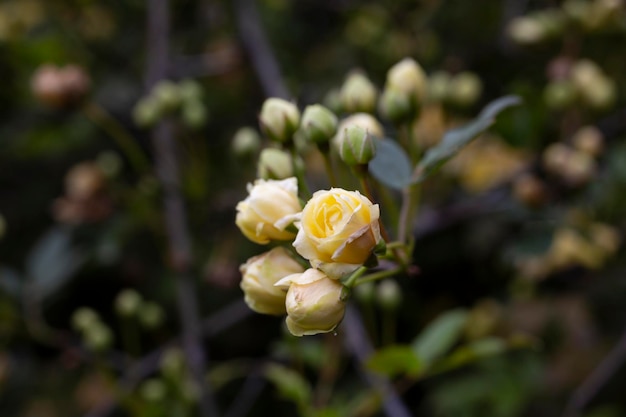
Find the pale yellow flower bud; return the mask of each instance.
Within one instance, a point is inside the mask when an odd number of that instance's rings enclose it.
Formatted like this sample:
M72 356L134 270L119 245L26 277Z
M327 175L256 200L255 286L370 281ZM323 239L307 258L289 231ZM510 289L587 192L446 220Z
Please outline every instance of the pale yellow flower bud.
M135 316L138 312L140 308L143 301L142 297L136 290L132 289L125 289L119 293L115 299L115 309L116 313L123 317Z
M285 179L294 176L293 169L292 158L289 153L277 148L265 148L260 152L257 168L257 177L264 179Z
M411 58L406 58L391 67L387 74L385 89L394 90L400 92L408 97L409 101L415 105L420 104L424 100L427 90L427 77L420 65L416 61Z
M303 114L301 130L306 138L310 141L318 144L327 143L335 134L337 130L338 120L334 113L322 105L317 104L313 105L307 106Z
M391 279L386 279L380 283L377 287L376 291L376 295L378 303L382 309L391 311L396 310L399 306L402 300L402 295L401 290L398 284L395 280Z
M380 122L376 118L369 114L365 113L356 113L342 120L339 125L337 133L333 139L333 143L336 149L339 149L342 133L347 128L351 126L358 126L363 128L376 138L384 138L384 129Z
M234 135L232 141L231 148L234 154L239 157L243 157L254 154L260 149L261 143L261 139L256 130L250 127L243 127L238 129Z
M290 332L296 336L311 335L333 331L343 318L345 310L345 303L341 298L343 286L336 280L330 278L322 272L316 269L308 269L302 273L294 274L281 279L276 285L283 288L289 287L285 302L287 314L286 324Z
M315 192L302 211L300 222L296 224L299 229L293 245L298 253L310 261L312 266L321 270L333 278L339 278L354 271L366 262L372 253L378 242L382 240L379 225L379 207L357 191L349 191L339 188Z
M282 247L277 247L261 255L250 258L245 264L241 265L240 270L242 274L242 280L240 286L245 295L245 301L250 308L259 313L265 314L280 315L285 313L285 300L286 294L285 290L275 286L278 281L289 275L303 272L304 268L294 259L290 255L288 251Z
M297 179L293 177L283 180L258 180L248 186L249 196L243 201L239 202L236 208L237 212L236 223L244 235L252 241L261 244L266 244L273 240L291 240L295 234L284 229L294 221L295 215L301 211L301 207L297 193Z
M358 112L373 113L376 107L377 95L378 94L376 88L368 78L363 73L356 71L352 71L348 76L341 89L340 94L343 110L352 113Z
M350 126L343 131L341 137L339 151L341 158L347 165L351 166L368 164L374 157L376 152L376 148L374 142L374 138L364 128L357 126Z
M300 113L297 107L292 103L279 98L269 98L263 104L259 118L260 128L269 139L279 142L287 142L291 140L300 123Z
M391 89L385 89L379 100L379 110L384 117L394 123L399 123L412 119L416 114L415 107L411 102L409 96L397 90Z
M465 107L470 106L476 102L479 99L482 92L482 82L476 74L469 72L461 72L453 77L450 83L449 90L449 98L451 102L459 106Z
M510 22L507 29L509 35L514 42L524 45L538 43L545 39L547 35L545 28L536 18L523 16L514 19Z
M577 131L572 138L572 143L575 148L590 155L590 156L597 157L604 151L604 138L602 133L596 126L585 126Z

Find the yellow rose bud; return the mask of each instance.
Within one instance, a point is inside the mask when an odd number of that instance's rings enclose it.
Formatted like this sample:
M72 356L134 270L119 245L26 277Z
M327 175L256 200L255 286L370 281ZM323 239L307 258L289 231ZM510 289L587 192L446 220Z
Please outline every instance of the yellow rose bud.
M338 151L340 144L341 136L346 129L351 126L358 126L364 128L370 134L377 138L384 138L384 129L380 122L376 118L369 114L365 113L356 113L346 118L341 121L337 130L337 134L333 139L334 146Z
M329 190L322 190L315 192L304 208L298 225L299 229L293 245L298 253L310 261L312 266L321 270L333 278L338 278L352 272L362 265L369 258L377 243L382 239L379 227L379 206L374 204L357 191L349 191L339 188L333 188Z
M385 89L398 91L408 96L411 102L417 104L422 102L426 94L427 82L427 78L422 68L416 61L411 58L406 58L396 64L388 71Z
M316 269L308 269L302 273L290 275L279 281L275 286L288 289L285 302L287 314L286 323L289 330L295 336L311 335L329 332L335 329L344 316L345 308L345 302L341 300L341 296L343 287L337 280L331 279L324 273Z
M272 140L279 142L285 142L290 141L300 122L300 113L297 107L292 103L279 98L269 98L263 104L259 119L261 130Z
M363 165L367 164L375 157L376 149L374 142L374 138L368 133L368 131L358 126L350 126L343 131L341 138L339 152L341 158L348 166Z
M243 201L239 202L236 208L237 212L236 223L244 235L253 242L261 244L266 244L273 240L291 240L295 234L284 229L294 220L296 214L302 210L297 193L297 179L293 177L283 180L256 180L254 185L248 184L249 196Z
M342 106L344 110L351 113L360 112L373 113L376 107L377 93L376 87L372 83L362 72L354 71L348 75L344 84L341 89L340 94Z
M461 72L451 79L449 91L450 91L449 96L450 101L456 105L463 107L468 107L475 103L479 98L482 92L482 82L476 74L469 72Z
M303 272L304 268L295 260L291 257L288 251L282 247L277 247L261 255L250 258L245 264L241 265L240 270L242 274L242 280L240 286L245 295L245 301L252 310L263 314L280 315L286 313L285 303L286 291L274 285L286 276Z

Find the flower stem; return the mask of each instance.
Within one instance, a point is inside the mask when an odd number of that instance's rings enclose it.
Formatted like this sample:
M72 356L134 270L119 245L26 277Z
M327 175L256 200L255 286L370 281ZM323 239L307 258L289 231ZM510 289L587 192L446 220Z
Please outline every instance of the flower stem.
M370 274L365 276L357 281L352 285L356 286L368 282L370 282L386 278L397 274L403 271L404 267L400 266L395 268L381 271Z
M366 272L368 268L364 266L361 266L355 271L351 274L343 281L343 285L348 288L352 288L355 284L356 280L360 277Z

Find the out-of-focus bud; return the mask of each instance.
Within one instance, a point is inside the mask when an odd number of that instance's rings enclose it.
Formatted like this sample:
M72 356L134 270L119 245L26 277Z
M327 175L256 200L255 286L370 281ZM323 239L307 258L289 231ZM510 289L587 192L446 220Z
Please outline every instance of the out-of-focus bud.
M266 148L261 151L257 167L257 177L264 179L285 179L293 176L292 157L286 152L276 148Z
M589 182L595 174L596 170L596 163L592 157L586 153L577 150L573 150L568 158L561 174L564 180L571 186L576 187L581 186Z
M573 21L577 23L583 23L590 12L590 3L585 0L567 0L562 3L561 7L567 17Z
M546 188L543 182L533 174L528 173L521 176L516 179L513 184L513 193L516 199L525 205L531 207L536 207L545 203L547 195Z
M132 111L133 120L136 125L143 128L147 128L153 126L159 119L162 115L162 111L157 101L152 97L144 97L136 103Z
M202 86L197 81L190 79L186 79L181 81L178 85L179 94L182 101L185 102L201 101L203 96Z
M150 95L155 101L160 109L164 110L166 112L170 112L176 110L180 106L181 102L180 90L177 84L169 80L161 80L153 88Z
M563 171L572 152L572 149L566 145L562 143L554 143L549 146L544 150L542 158L543 160L543 164L546 170L554 174L559 174Z
M544 26L535 18L528 16L514 18L510 23L507 29L509 35L513 41L519 44L525 45L538 43L544 40L547 34Z
M106 182L105 176L100 168L97 164L90 162L83 162L72 167L65 177L65 184L66 194L68 198L76 200L86 200L98 194L105 188Z
M387 119L396 124L411 120L416 115L415 108L411 103L409 96L394 89L385 89L379 100L379 109L382 115Z
M250 308L258 313L274 315L280 315L286 312L285 302L286 294L285 290L274 286L278 281L287 276L298 273L302 273L304 269L296 260L292 258L286 249L282 247L277 247L259 256L251 258L239 268L243 277L240 285L245 295L245 301Z
M572 83L566 80L560 81L550 82L546 87L544 91L544 99L548 107L555 110L560 110L569 106L575 103L578 95L576 88Z
M353 71L347 77L341 89L340 94L342 106L344 110L350 113L362 112L371 113L375 112L377 97L377 92L376 88L363 72L357 71Z
M206 107L203 103L198 100L194 100L190 101L186 101L183 105L182 108L182 114L181 114L183 122L188 126L194 129L198 129L204 127L208 120L208 112Z
M394 90L407 96L410 102L416 106L422 103L425 97L427 90L427 77L420 65L416 61L411 58L405 58L390 68L387 74L385 89Z
M162 308L159 304L152 302L145 302L140 305L138 313L138 318L140 323L146 328L151 329L155 329L163 323L165 314Z
M184 373L185 367L185 358L183 353L181 349L177 348L170 348L165 351L161 357L159 366L161 371L165 376L174 378L178 378Z
M142 398L147 401L152 402L158 402L165 399L167 392L167 388L165 384L161 379L155 378L150 378L142 383L139 390Z
M593 223L590 227L589 234L592 242L606 253L610 255L614 254L619 248L622 239L618 230L610 225L602 223Z
M356 299L365 304L369 304L373 303L376 297L376 285L372 282L367 282L360 284L353 287L353 294L355 295Z
M328 143L336 133L338 124L337 117L328 109L321 105L318 104L307 106L303 114L301 128L301 130L307 140L318 144Z
M75 330L81 332L85 331L93 325L99 323L100 319L97 313L93 309L86 307L81 307L74 311L71 319L72 325Z
M261 140L260 136L256 130L250 127L243 127L238 129L234 135L232 141L231 149L236 156L243 158L255 154L260 148L261 144Z
M476 74L469 72L461 72L453 77L450 82L449 89L449 93L448 97L451 103L463 107L468 107L476 103L482 93L482 82Z
M434 102L441 102L447 99L450 87L451 78L450 74L444 71L438 71L431 74L429 78L428 85L428 95L429 101Z
M123 317L128 317L135 316L138 312L142 305L143 300L140 294L136 291L132 289L125 289L119 293L115 299L114 304L116 313Z
M613 105L617 97L617 88L615 82L611 79L605 76L602 76L595 79L594 83L588 85L580 90L583 99L592 109L603 110L609 108Z
M600 67L594 62L587 59L576 61L572 67L570 75L573 83L579 88L583 89L588 86L593 85L598 78L603 77L603 73Z
M604 260L604 256L599 249L583 238L581 234L574 230L569 228L563 228L556 231L548 253L548 257L550 264L554 269L558 270L578 265L593 269L601 266Z
M337 141L337 146L340 137L346 128L352 126L358 126L363 128L376 138L384 138L384 130L382 125L376 118L369 114L365 113L356 113L342 120L340 123L337 131L338 133L335 137Z
M84 342L89 349L99 352L106 350L113 344L113 334L109 328L101 322L95 322L83 331Z
M374 141L375 140L366 129L358 126L349 126L341 134L339 153L342 160L349 166L364 165L368 164L374 157L376 153L376 147Z
M585 126L577 131L572 138L572 143L575 148L593 157L597 157L604 151L604 138L602 133L596 126Z
M328 91L324 97L323 101L323 105L331 111L336 114L341 113L344 111L342 107L340 90L336 88Z
M303 273L290 275L277 282L276 286L282 288L288 288L286 299L287 318L286 323L289 330L295 336L311 335L333 331L343 318L345 310L345 304L341 297L343 287L339 281L330 278L322 272L316 269L308 269Z
M378 284L376 291L376 298L379 305L383 310L393 311L397 309L400 305L402 298L401 290L399 286L395 280L391 279L386 279Z
M297 107L292 103L279 98L268 98L263 104L259 118L260 127L263 132L269 139L283 143L291 141L293 136L299 125L300 121L300 113Z
M84 97L90 89L91 82L88 76L81 67L74 65L69 65L61 68L51 65L43 65L34 74L32 78L31 85L32 90L36 98L44 104L52 107L59 108L79 103Z

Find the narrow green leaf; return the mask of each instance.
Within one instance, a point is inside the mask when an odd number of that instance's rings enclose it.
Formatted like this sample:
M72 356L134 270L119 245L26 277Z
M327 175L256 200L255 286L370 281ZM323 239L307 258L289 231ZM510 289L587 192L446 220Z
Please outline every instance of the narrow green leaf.
M497 115L506 108L517 105L522 101L518 96L505 96L492 102L485 107L476 119L461 127L446 132L440 143L427 151L423 158L419 163L416 169L416 177L412 180L416 183L421 182L436 171L446 162L481 133L491 126L494 122Z
M438 317L423 330L416 338L412 344L413 351L421 361L423 365L430 365L445 355L460 338L468 318L467 311L460 309L449 311Z
M421 370L420 360L416 355L411 346L407 345L395 345L380 349L373 354L368 360L366 364L368 368L374 372L384 375L388 377L393 377L399 375L405 375L414 376L418 375Z
M312 390L308 381L300 374L284 366L277 364L271 364L266 367L265 372L266 377L275 385L282 396L287 399L293 402L300 407L307 407L311 400L312 396Z
M506 351L508 347L506 342L499 338L493 337L489 337L484 339L478 340L462 346L456 349L447 357L442 365L446 369L452 369L480 359L496 355Z
M370 162L368 167L369 171L378 181L387 186L396 189L402 189L411 183L412 169L410 160L404 149L398 143L391 139L375 140L376 146L376 155Z

